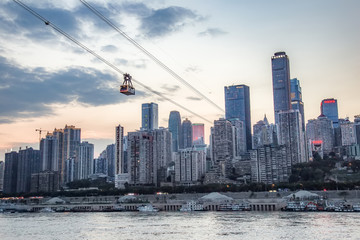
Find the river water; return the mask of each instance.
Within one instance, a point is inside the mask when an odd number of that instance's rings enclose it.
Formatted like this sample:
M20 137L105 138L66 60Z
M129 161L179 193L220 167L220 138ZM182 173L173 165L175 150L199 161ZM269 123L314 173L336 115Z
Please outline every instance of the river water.
M192 213L176 212L141 213L137 212L113 212L109 213L12 213L0 214L0 240L27 239L39 240L60 239L132 239L136 240L145 239L173 240L186 239L204 239L208 240L223 239L302 239L360 239L360 213L344 213L310 212L301 213L285 212L199 212Z

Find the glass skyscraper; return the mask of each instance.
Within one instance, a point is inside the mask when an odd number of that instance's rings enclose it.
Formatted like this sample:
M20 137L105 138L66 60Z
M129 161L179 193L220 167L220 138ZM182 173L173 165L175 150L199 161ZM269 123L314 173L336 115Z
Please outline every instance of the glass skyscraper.
M151 130L158 129L158 104L151 102L153 103L146 103L142 104L142 129L145 130Z
M328 118L333 121L333 127L335 128L339 127L338 109L337 100L333 98L329 99L326 99L322 100L321 105L321 114L325 115Z
M279 122L278 115L280 111L287 111L291 109L290 85L290 78L289 59L285 52L278 52L273 55L271 59L272 65L273 89L274 107L274 111L275 123L278 124Z
M192 138L192 125L191 121L186 118L183 122L182 124L181 131L181 144L180 149L182 149L191 148L192 146L193 141Z
M301 115L302 115L302 119L303 131L305 131L305 124L304 109L304 105L302 99L302 93L299 80L296 78L294 78L290 80L291 88L291 105L292 109L299 110Z
M231 119L238 119L243 122L245 126L246 140L246 144L248 150L252 148L251 126L250 103L250 98L249 87L245 85L236 85L232 86L227 86L224 88L225 94L225 109L226 119L231 121Z
M168 125L168 128L172 135L172 150L173 152L177 152L179 148L180 144L181 125L181 117L179 112L177 111L171 111L170 113Z

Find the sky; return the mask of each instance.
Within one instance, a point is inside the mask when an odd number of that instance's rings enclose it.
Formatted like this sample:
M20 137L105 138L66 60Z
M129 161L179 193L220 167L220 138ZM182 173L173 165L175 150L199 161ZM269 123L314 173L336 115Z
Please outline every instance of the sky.
M271 57L275 52L285 51L290 58L290 76L299 79L302 91L306 120L315 118L320 115L320 101L326 98L337 98L340 118L348 117L353 121L353 116L359 114L360 90L360 19L358 15L360 8L360 0L293 0L259 0L255 1L235 0L225 0L170 1L164 0L132 1L87 0L90 4L108 18L120 29L217 105L220 109L211 104L172 76L117 32L92 13L78 0L55 1L47 0L22 0L25 4L122 71L130 74L137 81L203 117L206 121L134 83L136 96L125 96L118 92L123 80L123 76L79 47L10 0L1 0L0 5L0 160L4 160L4 153L29 146L39 149L39 133L34 130L39 128L49 131L71 125L81 128L82 140L95 144L95 158L109 144L114 143L116 125L121 124L126 132L137 131L141 125L141 103L156 102L159 106L159 126L168 127L169 111L178 110L183 119L188 118L194 123L204 123L206 141L213 121L224 116L224 86L243 84L250 86L251 118L252 125L265 116L273 123L273 107Z

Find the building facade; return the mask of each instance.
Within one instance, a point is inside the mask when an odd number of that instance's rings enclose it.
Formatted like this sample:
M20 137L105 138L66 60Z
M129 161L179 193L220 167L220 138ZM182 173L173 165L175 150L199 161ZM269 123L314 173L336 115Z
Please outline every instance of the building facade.
M192 130L192 125L191 121L186 118L182 123L181 132L181 144L180 149L182 149L191 148L192 146L193 141L192 136L193 135Z
M205 143L204 140L204 124L202 123L193 123L192 126L192 137L193 145L203 145Z
M339 127L338 106L337 101L337 100L333 98L328 98L330 99L325 99L321 101L321 114L324 115L332 121L334 129L335 128Z
M118 174L124 173L124 168L123 170L124 164L124 152L123 145L124 133L124 129L121 125L117 125L119 126L116 126L115 137L115 175Z
M296 78L294 78L290 80L291 90L291 108L295 110L299 110L302 117L303 129L304 132L305 130L305 123L304 108L304 104L302 100L302 93L300 85L300 81Z
M182 185L191 185L195 184L200 181L205 172L206 155L204 151L200 151L193 149L189 148L187 149L183 149L176 153L174 158L175 164L175 183Z
M277 52L271 57L272 67L273 90L274 108L275 124L279 123L278 115L280 111L287 111L291 109L290 83L290 74L289 59L285 52Z
M282 111L278 113L279 119L278 118L279 124L279 132L278 137L279 141L279 145L285 145L288 151L288 165L291 169L291 166L295 164L306 162L308 161L308 156L306 153L306 146L305 135L302 129L302 119L299 110L291 110L287 111Z
M142 130L151 130L158 129L158 104L152 102L150 103L143 103L142 106Z
M77 154L78 164L77 169L78 167L77 174L77 179L81 180L82 179L88 179L90 175L94 174L94 145L85 141L78 146Z
M3 192L6 193L16 193L17 187L17 181L18 161L18 153L14 151L13 151L9 153L5 153L5 162L4 179L4 183Z
M22 150L20 148L18 155L18 159L17 180L17 188L16 192L21 193L26 193L30 192L31 184L31 174L40 172L40 152L39 150L35 150L32 148L27 148Z
M231 86L224 87L225 95L225 111L226 119L231 121L233 119L238 119L243 122L245 128L246 138L246 147L248 150L252 148L251 125L250 102L250 94L249 87L245 85L237 85Z
M177 152L178 151L180 147L181 131L181 117L179 112L177 111L171 111L169 116L168 127L168 128L172 135L172 150L173 152Z
M325 116L324 115L320 115L317 119L313 119L309 120L306 126L306 134L307 138L311 145L313 149L312 149L314 152L316 145L322 145L321 147L324 154L328 154L333 150L334 144L334 132L333 128L332 121Z

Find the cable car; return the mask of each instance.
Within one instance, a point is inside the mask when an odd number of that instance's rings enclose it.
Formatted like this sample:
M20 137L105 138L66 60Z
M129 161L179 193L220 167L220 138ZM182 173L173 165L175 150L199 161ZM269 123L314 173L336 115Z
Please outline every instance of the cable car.
M124 81L122 85L120 87L120 93L127 95L135 95L135 89L132 84L131 80L132 78L130 74L125 73L123 76L124 76Z

